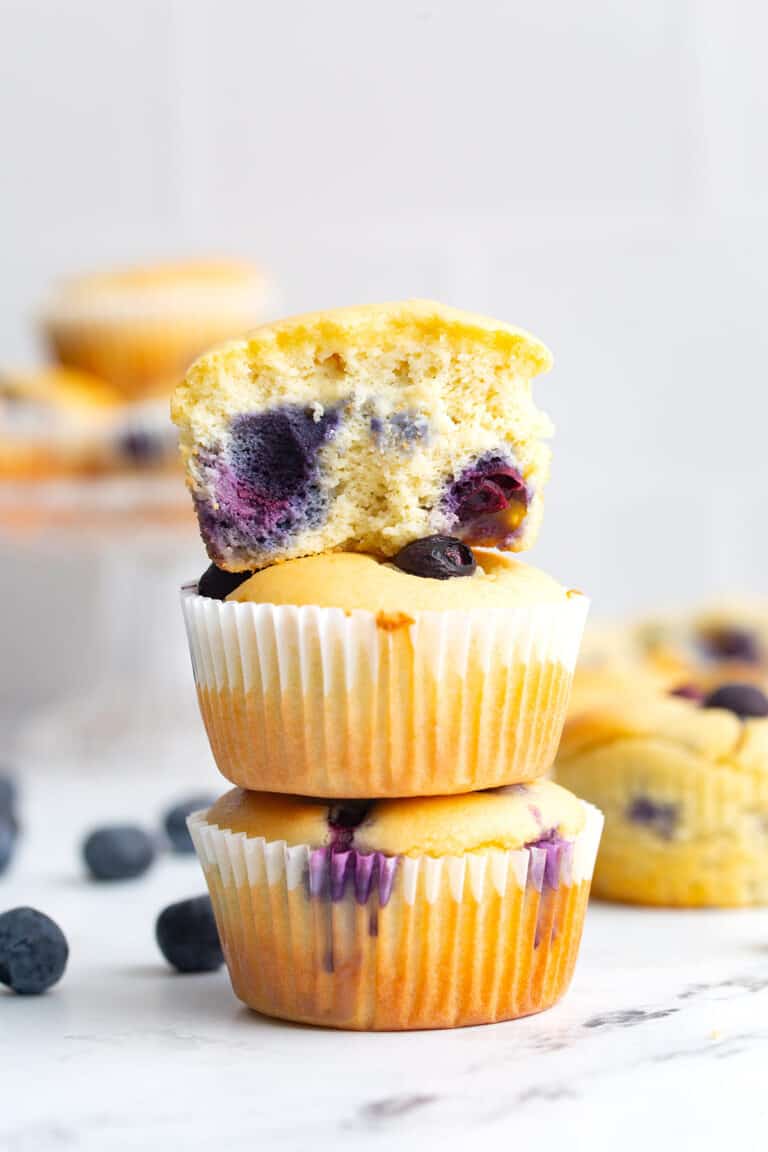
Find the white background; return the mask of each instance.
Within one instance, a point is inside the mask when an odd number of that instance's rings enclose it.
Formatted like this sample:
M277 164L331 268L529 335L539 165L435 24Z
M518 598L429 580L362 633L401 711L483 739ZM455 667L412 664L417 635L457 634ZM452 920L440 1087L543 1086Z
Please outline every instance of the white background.
M693 594L764 587L768 313L766 10L761 4L647 0L642 4L571 0L434 2L338 0L66 0L0 0L0 300L0 360L17 362L36 354L30 319L51 278L106 263L202 253L244 254L267 264L278 279L284 311L412 295L433 296L529 327L553 348L558 363L537 393L559 426L547 519L533 559L592 594L597 612L680 602Z

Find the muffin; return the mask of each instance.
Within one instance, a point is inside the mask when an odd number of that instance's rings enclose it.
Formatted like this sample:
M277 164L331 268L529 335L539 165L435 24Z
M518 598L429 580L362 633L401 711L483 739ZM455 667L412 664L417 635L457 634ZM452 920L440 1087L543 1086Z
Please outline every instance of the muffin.
M510 1019L547 1009L565 992L574 970L601 824L600 813L551 783L543 782L465 796L331 804L318 800L232 791L205 813L190 818L190 829L206 875L235 994L249 1007L269 1015L341 1028L385 1030L451 1027Z
M26 370L0 370L0 479L28 480L58 475L88 472L99 467L101 448L119 402L119 394L102 380L84 373L63 369L45 369Z
M661 683L673 684L691 676L695 678L706 675L715 683L726 678L762 680L768 672L768 608L765 604L734 600L673 615L648 617L613 630L614 642L610 647L610 632L606 630L588 633L582 657L584 665L642 669Z
M13 480L48 479L97 476L114 473L178 469L178 444L176 431L169 418L167 400L125 403L120 393L100 379L84 373L62 368L45 368L28 371L0 371L0 477Z
M236 572L328 550L355 551L390 557L414 539L448 533L469 543L518 551L533 543L542 511L542 489L548 473L549 451L543 441L552 428L531 399L531 378L550 367L550 354L537 339L507 325L430 302L414 301L317 313L264 326L245 338L209 352L193 365L171 403L202 535L211 559L221 568Z
M130 398L172 391L196 355L213 343L241 334L263 320L267 295L264 274L246 263L201 262L128 269L83 276L61 284L43 312L42 323L46 339L60 364L102 376Z
M333 552L286 562L249 574L230 575L213 569L183 594L183 606L201 710L217 764L224 776L244 788L333 798L432 795L459 793L533 779L549 770L557 749L587 605L587 598L509 555L440 537L410 545L391 561L354 552Z
M603 809L607 823L593 882L596 897L647 904L681 906L737 906L768 903L768 698L755 683L726 683L706 692L692 682L669 693L641 678L634 683L626 679L587 702L567 720L554 772L557 781Z

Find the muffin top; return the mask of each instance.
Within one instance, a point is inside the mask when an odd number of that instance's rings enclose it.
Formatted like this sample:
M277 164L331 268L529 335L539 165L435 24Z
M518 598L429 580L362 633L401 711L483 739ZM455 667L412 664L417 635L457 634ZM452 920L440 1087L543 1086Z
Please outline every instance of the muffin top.
M266 282L262 271L245 262L212 260L181 262L116 269L75 277L59 284L44 311L43 320L56 323L81 320L134 318L153 315L155 309L187 315L205 315L218 307L242 313L244 323L251 325L259 320L266 293Z
M82 413L117 407L121 400L121 395L106 382L91 374L63 367L47 367L27 370L0 370L0 402L6 401L10 404L42 406L52 410Z
M491 550L475 549L476 568L471 576L440 579L405 572L392 563L362 553L332 552L288 561L256 572L226 598L231 601L328 607L390 613L406 610L419 611L480 608L489 609L541 603L557 603L576 593L570 592L545 573L508 555Z
M456 796L369 801L328 801L232 789L209 810L206 821L226 830L272 841L283 840L289 845L306 844L313 848L328 847L335 850L377 851L392 856L457 855L480 850L511 850L556 838L574 839L585 825L585 812L581 801L565 789L547 780Z
M678 747L709 760L749 769L768 769L768 698L757 685L746 682L723 683L705 692L697 684L683 685L671 691L654 686L642 673L634 678L626 674L610 684L605 679L599 692L594 688L588 697L582 697L582 706L567 718L558 758L560 763L605 745L641 739Z

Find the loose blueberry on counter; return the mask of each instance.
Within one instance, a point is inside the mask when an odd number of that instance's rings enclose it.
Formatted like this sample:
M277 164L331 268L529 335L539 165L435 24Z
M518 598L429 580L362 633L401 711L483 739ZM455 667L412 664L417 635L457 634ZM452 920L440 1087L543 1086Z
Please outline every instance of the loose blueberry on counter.
M223 601L233 591L252 575L252 571L236 572L229 572L219 568L212 563L201 577L198 583L198 594L204 597Z
M194 846L187 825L187 818L194 812L209 808L215 801L215 796L202 794L188 797L175 805L166 812L163 823L172 851L179 854L194 854Z
M706 630L701 636L701 643L710 658L723 661L733 661L748 664L759 664L762 657L758 637L750 629L733 626Z
M146 872L154 860L156 849L152 838L141 827L130 825L115 825L94 830L87 838L83 846L83 852L86 864L93 878L98 880L111 881L136 878Z
M456 577L471 576L476 570L476 561L471 548L458 539L450 536L434 535L413 541L407 545L392 559L392 563L401 570L412 575L441 580Z
M58 925L46 915L30 907L19 907L0 914L0 982L20 995L35 995L43 993L60 979L66 967L69 951L66 939Z
M701 704L703 708L722 708L730 711L742 719L751 718L760 718L768 716L768 698L760 688L750 683L728 683L720 686L705 697Z
M0 775L0 823L5 823L14 837L18 834L19 830L16 807L17 801L17 792L15 780L7 775ZM4 869L1 861L2 853L0 848L0 872Z
M0 775L0 816L5 815L10 817L15 814L17 795L15 782L12 777L5 775Z
M0 876L7 869L10 863L14 852L16 840L16 832L15 827L10 818L0 814Z
M159 948L170 965L182 973L195 973L215 971L222 965L224 959L210 898L206 895L175 903L165 908L158 918L156 924L156 937Z

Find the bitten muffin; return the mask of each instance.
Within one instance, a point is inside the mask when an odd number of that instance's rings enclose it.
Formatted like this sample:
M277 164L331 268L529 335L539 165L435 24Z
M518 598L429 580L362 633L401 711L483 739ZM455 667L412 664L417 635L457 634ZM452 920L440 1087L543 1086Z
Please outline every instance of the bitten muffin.
M750 683L723 684L706 693L692 682L669 694L640 678L634 684L628 679L585 702L581 710L569 716L555 767L556 779L605 811L606 827L595 875L594 892L597 897L647 904L683 906L733 906L768 903L768 699L760 688Z
M235 994L252 1009L288 1019L343 1028L384 1030L452 1027L498 1021L538 1012L552 1005L569 986L578 950L601 823L600 813L550 782L461 796L342 804L233 790L207 812L191 818L190 829L206 875Z
M227 778L245 788L325 797L441 795L533 779L548 771L557 750L588 600L511 556L440 537L412 544L390 562L356 553L331 553L284 562L248 576L217 572L212 589L209 574L183 594L183 606L201 710L217 765Z
M551 432L549 421L531 401L531 378L550 367L550 354L536 339L507 325L430 302L415 301L315 313L259 328L247 338L214 350L196 362L174 396L172 407L203 538L212 561L230 571L257 569L278 561L331 550L353 550L390 557L413 539L447 533L476 544L519 550L532 544L542 512L542 489L549 467L549 451L541 440Z
M83 276L61 284L44 310L42 321L45 337L60 364L104 377L130 398L169 392L179 382L192 360L211 344L244 333L264 319L267 296L266 278L257 268L243 262L190 262L119 270Z

